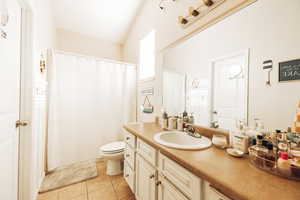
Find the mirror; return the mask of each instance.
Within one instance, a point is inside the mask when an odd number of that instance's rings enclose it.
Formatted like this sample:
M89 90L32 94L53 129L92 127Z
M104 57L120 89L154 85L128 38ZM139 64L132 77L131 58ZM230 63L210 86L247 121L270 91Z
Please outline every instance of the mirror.
M193 113L196 124L213 128L220 128L228 130L232 130L236 128L237 120L248 122L248 50L241 51L228 55L213 59L205 65L201 65L201 63L191 63L188 59L190 55L184 53L192 50L192 46L189 46L189 49L183 44L168 50L164 55L163 76L163 107L169 115L178 115L185 110L189 113Z
M157 42L162 48L166 43L167 47L161 49L159 57L160 71L165 69L187 75L186 104L187 111L195 113L195 123L204 126L211 126L214 121L218 121L212 125L219 125L220 128L231 129L235 124L233 119L238 119L248 121L248 126L254 126L256 118L263 122L265 131L273 131L277 129L285 130L289 127L293 127L295 123L295 114L297 110L297 105L300 99L300 81L279 81L281 71L279 65L285 62L299 59L300 45L296 45L299 40L300 29L298 25L297 17L290 17L298 14L296 10L289 7L287 12L282 13L274 26L275 7L269 8L262 21L259 13L265 12L266 6L250 6L244 11L235 14L203 30L196 25L192 28L181 29L180 35L188 34L181 40L174 41L170 38L171 43L166 42L167 38L173 36L170 31L163 31L163 36ZM273 68L269 75L263 68L266 61L271 61ZM271 84L265 85L269 78ZM283 6L278 3L276 9ZM197 31L191 33L192 29Z

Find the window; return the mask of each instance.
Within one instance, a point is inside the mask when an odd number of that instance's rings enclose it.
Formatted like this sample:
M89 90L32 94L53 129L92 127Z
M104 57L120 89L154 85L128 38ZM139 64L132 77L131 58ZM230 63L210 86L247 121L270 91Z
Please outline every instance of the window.
M140 51L139 70L139 79L142 80L153 78L155 75L155 31L152 31L146 35L141 41L140 39Z

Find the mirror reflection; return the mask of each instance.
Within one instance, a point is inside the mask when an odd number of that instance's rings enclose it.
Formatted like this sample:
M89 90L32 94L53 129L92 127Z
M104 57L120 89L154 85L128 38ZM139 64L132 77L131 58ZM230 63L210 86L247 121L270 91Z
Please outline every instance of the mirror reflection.
M171 116L178 116L185 111L193 115L195 124L206 126L213 128L220 128L228 130L232 130L236 127L237 121L243 121L247 123L248 119L248 50L238 52L218 58L213 59L207 66L202 66L192 67L189 65L183 65L178 55L182 55L181 58L189 56L184 54L186 47L177 46L177 47L170 49L166 52L164 57L163 88L163 106L165 111Z

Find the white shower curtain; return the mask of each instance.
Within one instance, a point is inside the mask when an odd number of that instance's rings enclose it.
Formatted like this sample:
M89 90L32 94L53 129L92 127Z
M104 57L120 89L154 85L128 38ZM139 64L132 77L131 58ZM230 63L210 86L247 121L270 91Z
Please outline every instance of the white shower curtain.
M87 160L98 158L99 147L104 144L114 141L122 139L122 125L127 122L135 121L136 103L136 70L134 65L99 59L62 52L53 51L52 55L53 63L49 70L49 104L48 139L48 169L51 170L57 167Z

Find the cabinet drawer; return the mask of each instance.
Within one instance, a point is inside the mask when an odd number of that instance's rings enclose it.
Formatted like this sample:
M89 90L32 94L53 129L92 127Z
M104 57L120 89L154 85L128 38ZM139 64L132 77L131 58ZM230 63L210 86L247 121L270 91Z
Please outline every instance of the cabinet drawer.
M125 160L124 165L124 178L129 186L133 193L135 192L135 174L133 170L131 168Z
M134 171L135 167L134 169L135 165L135 150L127 144L126 145L124 156L125 160L130 166Z
M162 176L168 180L190 199L195 200L201 199L201 192L202 180L187 170L168 158L162 154L159 154L159 170Z
M137 139L137 151L140 155L141 156L150 163L154 166L156 166L156 151L157 153L156 149L155 149L146 143L139 139Z
M124 129L125 133L125 139L124 137L125 142L131 146L131 147L135 149L136 145L136 136L130 133L125 130Z

